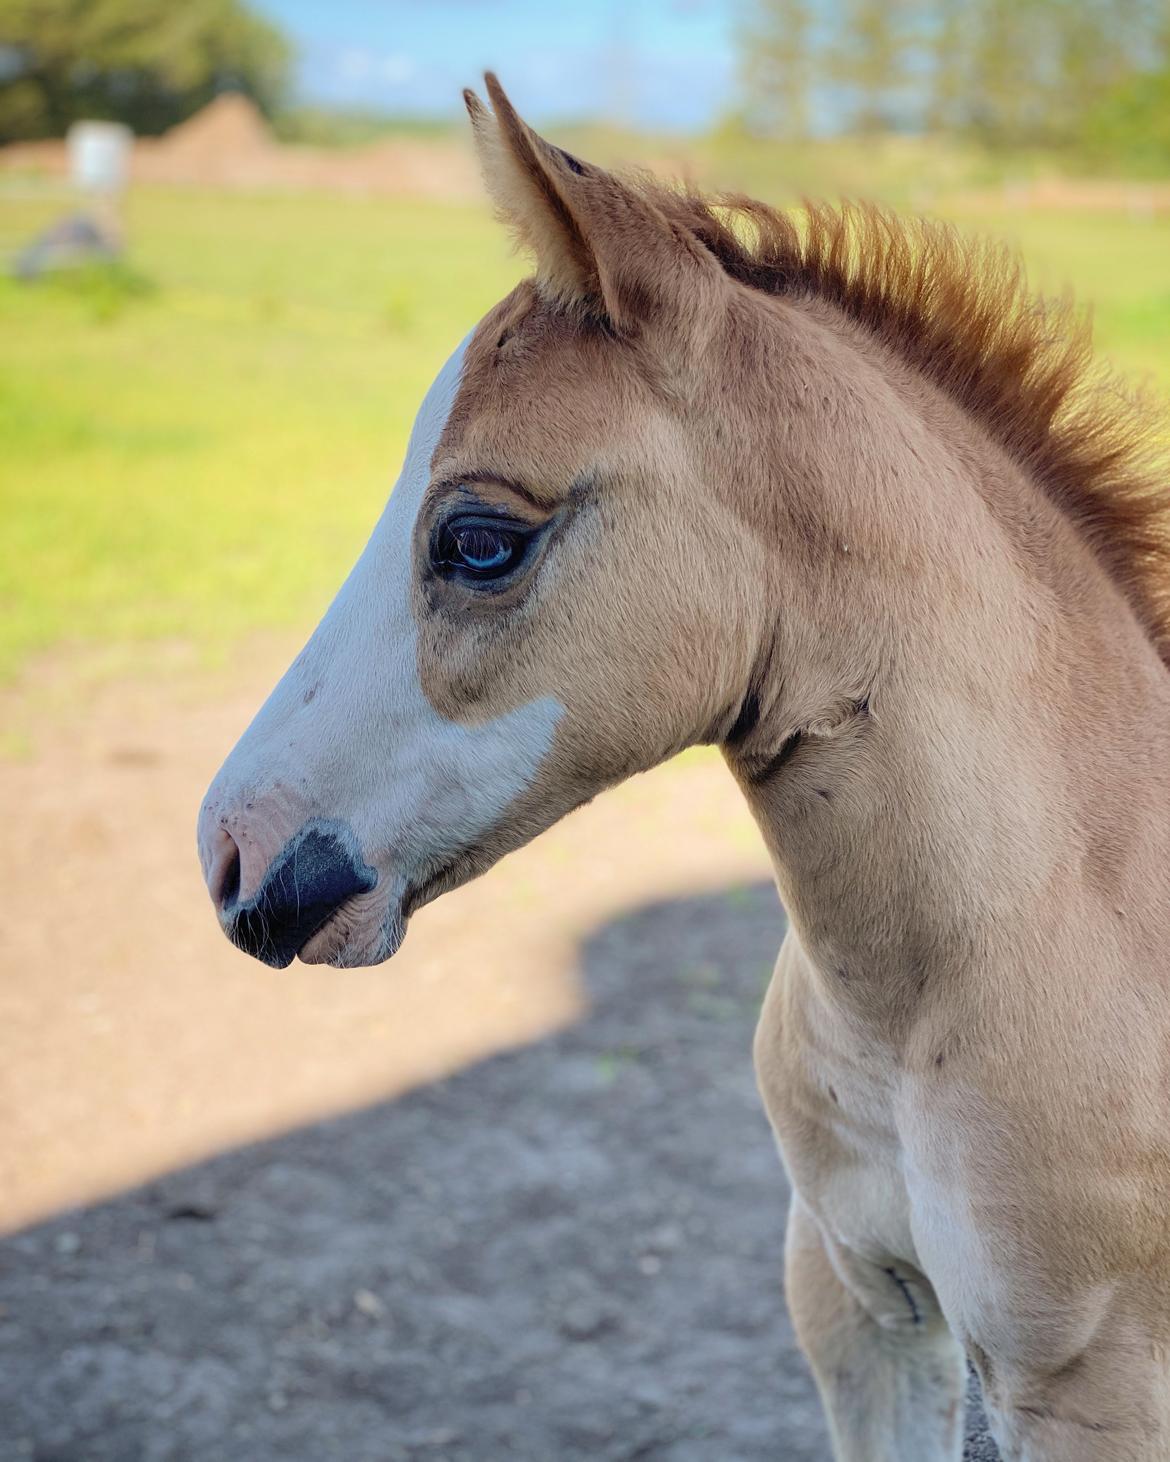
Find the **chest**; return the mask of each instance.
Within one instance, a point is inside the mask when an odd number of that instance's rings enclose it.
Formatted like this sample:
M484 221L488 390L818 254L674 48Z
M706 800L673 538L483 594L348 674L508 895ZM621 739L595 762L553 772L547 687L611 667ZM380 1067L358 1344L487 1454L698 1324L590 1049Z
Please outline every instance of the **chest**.
M784 948L761 1015L755 1054L761 1091L792 1185L826 1231L844 1248L866 1262L881 1263L894 1259L917 1263L898 1118L900 1072L896 1061L823 1005L798 943L790 936Z

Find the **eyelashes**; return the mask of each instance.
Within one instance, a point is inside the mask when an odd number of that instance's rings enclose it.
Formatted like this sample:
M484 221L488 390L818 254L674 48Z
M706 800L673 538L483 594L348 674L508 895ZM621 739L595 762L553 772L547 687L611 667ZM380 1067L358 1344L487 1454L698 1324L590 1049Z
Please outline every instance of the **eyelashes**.
M513 574L527 558L529 549L537 534L537 530L481 514L457 514L436 528L431 540L430 559L433 570L443 578L459 580L472 585L496 582Z

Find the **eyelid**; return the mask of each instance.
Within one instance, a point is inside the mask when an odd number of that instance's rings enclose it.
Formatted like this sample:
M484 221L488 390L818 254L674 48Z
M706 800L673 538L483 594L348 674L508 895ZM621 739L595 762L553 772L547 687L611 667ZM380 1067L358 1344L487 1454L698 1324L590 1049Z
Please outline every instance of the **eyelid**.
M475 584L476 592L497 592L518 574L528 559L540 534L540 529L487 509L468 510L458 507L435 523L431 531L428 554L432 570L450 582L463 582L469 586ZM444 550L444 541L456 539L461 532L479 528L515 540L514 561L503 568L498 577L485 575L478 583L474 578L474 571L453 562Z
M508 504L486 500L469 485L467 479L443 478L432 484L426 552L431 572L448 583L471 585L457 570L447 571L442 565L449 563L441 547L443 537L477 526L513 536L517 541L515 563L497 579L483 579L475 588L477 593L503 592L535 571L547 550L558 538L572 515L574 504L565 503L529 516L527 499Z
M494 488L511 495L541 515L550 516L556 511L562 499L554 496L542 496L536 491L521 482L498 473L480 470L472 470L461 474L446 476L436 484L437 490L443 493L463 492L475 498L474 487L478 485L489 489Z
M457 508L437 521L436 526L437 531L451 531L457 527L483 527L530 535L540 531L540 525L534 525L500 511L494 511L489 505L473 509Z

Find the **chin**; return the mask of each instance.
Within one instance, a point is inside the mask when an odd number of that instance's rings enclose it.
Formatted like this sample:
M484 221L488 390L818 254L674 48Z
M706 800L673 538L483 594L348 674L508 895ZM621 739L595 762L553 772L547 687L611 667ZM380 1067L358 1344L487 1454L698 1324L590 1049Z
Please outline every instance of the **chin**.
M336 912L300 949L297 956L302 963L348 969L376 966L390 959L400 948L405 937L407 917L398 901L388 910L382 909L380 918L371 919L370 914L377 911L346 905Z

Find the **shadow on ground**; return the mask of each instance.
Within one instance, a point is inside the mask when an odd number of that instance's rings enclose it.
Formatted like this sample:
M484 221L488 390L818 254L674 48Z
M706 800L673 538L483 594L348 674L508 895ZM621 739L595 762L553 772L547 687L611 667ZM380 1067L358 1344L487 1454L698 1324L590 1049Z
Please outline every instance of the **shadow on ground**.
M55 1462L376 1462L415 1458L467 1462L658 1458L679 1462L823 1462L829 1451L816 1397L783 1311L780 1283L786 1189L754 1088L749 1041L784 923L772 888L758 887L648 906L599 929L580 951L592 1012L573 1029L381 1106L242 1149L8 1239L0 1247L0 1458Z

